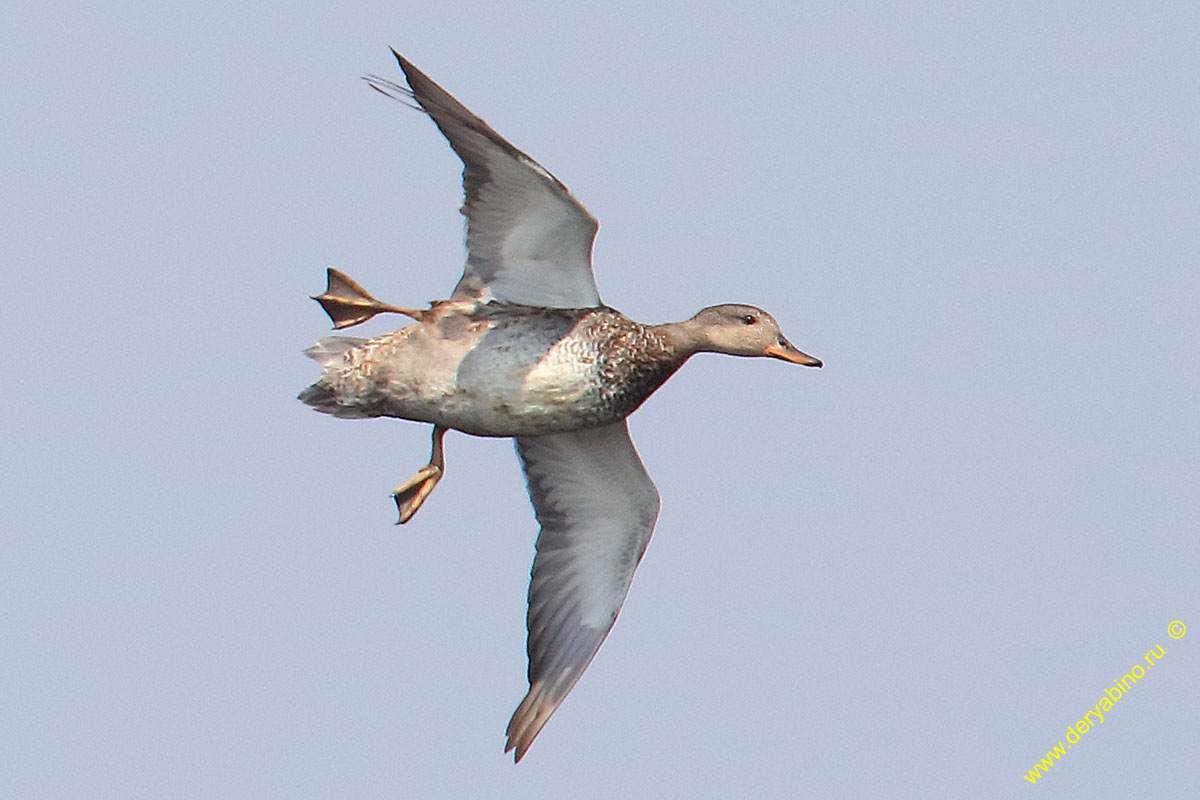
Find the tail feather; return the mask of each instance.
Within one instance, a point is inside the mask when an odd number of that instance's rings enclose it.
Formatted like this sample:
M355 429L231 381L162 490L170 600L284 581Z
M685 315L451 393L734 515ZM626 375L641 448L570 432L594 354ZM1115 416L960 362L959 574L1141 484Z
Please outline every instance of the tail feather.
M336 382L336 368L342 361L347 352L368 340L362 338L341 336L333 336L320 339L312 346L304 350L304 354L316 361L326 370L319 380L302 391L298 396L299 400L319 411L337 416L353 417L364 416L362 410L352 406L345 406L341 404L334 386ZM330 368L334 368L334 374L330 374Z
M320 412L334 414L338 406L335 394L330 386L321 382L317 382L304 389L298 396L299 400Z
M367 339L355 337L337 336L320 338L314 345L304 350L304 354L324 367L340 361L348 351L364 343Z

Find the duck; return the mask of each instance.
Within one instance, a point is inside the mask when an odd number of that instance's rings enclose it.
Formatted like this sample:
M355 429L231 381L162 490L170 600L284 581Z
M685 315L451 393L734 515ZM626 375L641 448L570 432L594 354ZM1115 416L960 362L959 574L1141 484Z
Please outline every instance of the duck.
M392 493L401 524L411 520L446 473L443 439L450 429L474 436L513 438L539 529L535 544L527 609L528 690L507 725L505 749L518 763L589 665L614 624L655 526L661 499L630 438L626 419L694 354L709 353L768 358L818 368L822 361L794 347L768 312L746 304L714 305L683 321L652 325L637 322L601 302L592 270L592 246L599 224L561 181L503 137L392 48L407 87L374 74L363 78L373 90L427 114L463 163L466 264L450 297L420 309L383 304L340 270L327 269L325 292L314 297L340 331L384 313L406 315L411 321L396 331L372 338L329 335L304 352L322 367L319 379L301 392L298 399L320 412L343 418L391 417L432 425L430 460Z

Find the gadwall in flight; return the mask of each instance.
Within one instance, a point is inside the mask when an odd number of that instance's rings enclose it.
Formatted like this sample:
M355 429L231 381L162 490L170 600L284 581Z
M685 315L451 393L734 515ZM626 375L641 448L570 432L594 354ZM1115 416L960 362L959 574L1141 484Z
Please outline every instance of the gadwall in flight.
M615 621L656 521L660 498L630 440L625 418L698 351L773 358L816 368L822 363L791 345L769 313L750 305L730 304L707 307L686 321L654 325L639 324L601 302L592 274L591 251L598 222L550 172L512 145L393 49L410 89L374 75L365 78L372 88L428 113L462 161L467 255L465 270L449 299L420 310L382 304L346 276L330 268L326 292L316 298L340 330L383 312L403 313L417 322L377 338L327 337L305 352L324 367L319 380L299 394L302 401L322 412L346 418L393 417L433 424L430 462L393 492L401 524L413 516L444 474L443 437L448 428L478 436L513 437L540 529L528 597L528 691L508 724L506 748L518 761L588 666Z

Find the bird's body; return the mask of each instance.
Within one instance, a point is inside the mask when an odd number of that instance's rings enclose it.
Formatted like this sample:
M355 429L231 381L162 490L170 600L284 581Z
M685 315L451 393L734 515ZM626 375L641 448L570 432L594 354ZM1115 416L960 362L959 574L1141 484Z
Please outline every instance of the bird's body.
M643 325L610 308L559 309L461 300L438 303L416 323L368 341L334 337L344 348L331 347L322 379L300 398L322 411L344 417L394 417L428 423L480 436L507 437L559 433L618 422L630 414L682 364L681 356L670 348L669 332L662 326Z
M591 246L598 224L558 179L502 137L397 53L411 89L371 75L369 85L392 98L411 101L432 118L463 162L468 263L450 298L419 311L380 303L342 273L329 269L326 293L316 297L340 329L385 311L413 316L415 323L374 339L328 336L305 352L324 367L320 379L299 396L319 411L341 417L393 417L433 424L431 461L393 493L402 523L415 514L445 472L442 438L449 428L478 436L513 437L540 529L531 576L528 613L529 690L509 722L507 747L518 761L585 670L614 623L653 529L660 498L629 438L625 418L698 351L770 357L815 367L822 362L793 348L770 315L754 306L731 304L708 307L685 321L653 325L637 323L601 302L591 269Z

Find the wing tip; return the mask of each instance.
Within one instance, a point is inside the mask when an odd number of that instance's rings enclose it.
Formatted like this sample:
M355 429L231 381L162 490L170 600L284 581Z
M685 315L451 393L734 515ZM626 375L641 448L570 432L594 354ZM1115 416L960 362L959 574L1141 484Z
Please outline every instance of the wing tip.
M566 695L562 694L556 698L551 696L551 688L545 680L539 680L534 682L514 713L506 729L506 738L505 753L514 751L514 763L519 763L549 719L561 704Z
M410 70L414 70L418 72L412 63L402 55L393 47L389 47L390 50L402 71L408 77Z

